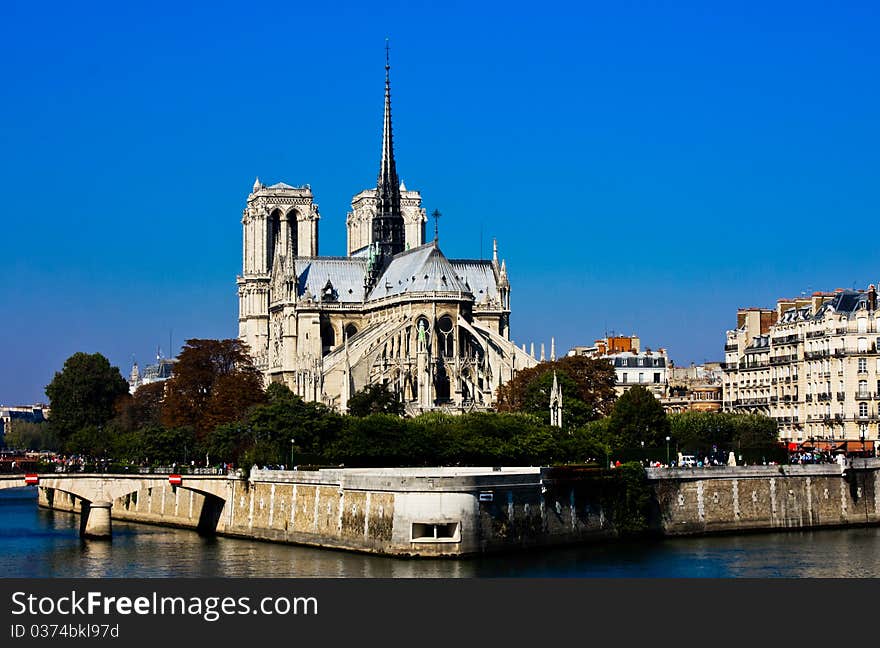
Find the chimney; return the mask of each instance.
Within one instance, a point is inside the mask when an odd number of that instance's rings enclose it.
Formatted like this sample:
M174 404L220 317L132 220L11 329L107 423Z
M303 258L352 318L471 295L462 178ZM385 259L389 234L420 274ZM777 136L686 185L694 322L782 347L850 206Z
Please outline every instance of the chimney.
M874 284L870 284L868 290L868 307L870 311L875 311L877 307L877 296L876 289Z

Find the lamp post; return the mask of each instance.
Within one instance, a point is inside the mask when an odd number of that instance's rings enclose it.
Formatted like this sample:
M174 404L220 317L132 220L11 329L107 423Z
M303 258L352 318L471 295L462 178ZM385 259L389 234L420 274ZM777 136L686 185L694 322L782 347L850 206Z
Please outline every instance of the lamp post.
M670 463L670 455L669 444L671 439L670 435L665 437L666 442L667 456L667 467L669 467Z
M291 446L291 458L290 463L291 469L293 468L294 464L294 450L295 438L291 438L290 440Z

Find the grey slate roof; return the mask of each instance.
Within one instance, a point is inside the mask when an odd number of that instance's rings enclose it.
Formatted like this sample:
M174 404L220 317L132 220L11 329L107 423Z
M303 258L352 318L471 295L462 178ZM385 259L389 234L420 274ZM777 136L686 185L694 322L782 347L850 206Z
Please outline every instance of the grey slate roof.
M302 296L307 288L314 299L318 300L328 280L332 283L338 302L362 302L364 295L364 281L367 265L367 259L360 257L320 257L316 258L296 258L295 267L298 280L298 296Z
M498 298L498 288L492 262L487 260L451 260L451 264L457 275L465 284L469 292L473 293L476 302L480 304L486 297L491 298Z
M369 295L369 299L376 299L413 292L449 291L460 292L470 292L459 278L450 262L433 242L432 242L395 255Z
M457 292L473 294L476 303L481 303L485 298L498 298L498 288L491 260L448 260L434 241L395 255L366 298L370 300L416 292ZM364 283L369 259L359 251L357 256L339 257L295 258L295 271L298 278L298 296L303 296L307 289L317 302L329 280L335 292L336 301L346 303L357 303L365 300Z

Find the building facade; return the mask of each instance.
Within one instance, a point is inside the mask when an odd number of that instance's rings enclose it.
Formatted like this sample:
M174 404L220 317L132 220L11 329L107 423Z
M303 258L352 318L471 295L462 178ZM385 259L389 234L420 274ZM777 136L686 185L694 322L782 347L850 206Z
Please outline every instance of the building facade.
M614 366L616 377L616 390L620 395L635 385L643 386L659 398L666 396L668 384L668 373L669 361L665 349L661 348L655 351L648 349L642 352L640 340L635 334L631 336L611 336L596 340L593 346L588 347L584 346L573 347L567 354L606 358Z
M523 368L534 366L536 360L510 342L510 285L505 261L499 261L496 243L491 260L449 259L441 251L438 238L425 242L425 215L419 192L408 190L398 177L393 147L389 66L386 60L385 99L381 158L377 186L355 194L346 222L348 234L347 257L319 256L319 211L310 187L279 183L267 186L256 180L243 213L243 271L237 280L239 300L239 333L268 382L282 382L300 396L346 411L349 397L368 384L382 383L397 394L410 413L436 409L459 411L492 407L497 388Z
M157 353L156 364L145 366L142 373L137 363L134 361L128 381L130 389L132 395L139 387L156 382L163 382L169 379L173 376L173 369L176 359L166 358L162 358L161 353Z
M875 286L871 285L867 290L818 292L809 297L778 300L776 309L749 308L738 311L737 328L726 333L723 396L725 411L757 412L776 418L781 440L797 443L811 440L874 441L878 438L878 409L880 389L880 317Z
M721 412L723 404L723 374L720 361L701 365L692 365L685 367L670 366L668 373L668 394L660 400L666 413L678 413L690 411L705 412Z

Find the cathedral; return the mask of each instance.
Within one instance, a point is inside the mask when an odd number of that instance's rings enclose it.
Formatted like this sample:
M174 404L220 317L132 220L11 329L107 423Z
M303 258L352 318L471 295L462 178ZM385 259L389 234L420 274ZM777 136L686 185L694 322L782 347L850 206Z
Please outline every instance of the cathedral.
M309 185L297 187L282 183L267 186L256 180L243 213L243 273L237 280L239 303L239 333L268 382L281 382L306 400L319 401L345 413L350 396L369 384L382 383L402 400L409 415L432 410L459 412L492 408L497 388L522 369L536 365L536 359L510 342L510 285L505 262L499 260L495 242L491 260L449 259L441 251L436 231L433 240L425 242L426 214L418 191L408 190L398 177L394 155L391 114L390 69L386 50L383 138L377 185L354 196L347 219L347 257L319 256L318 231L319 212Z

